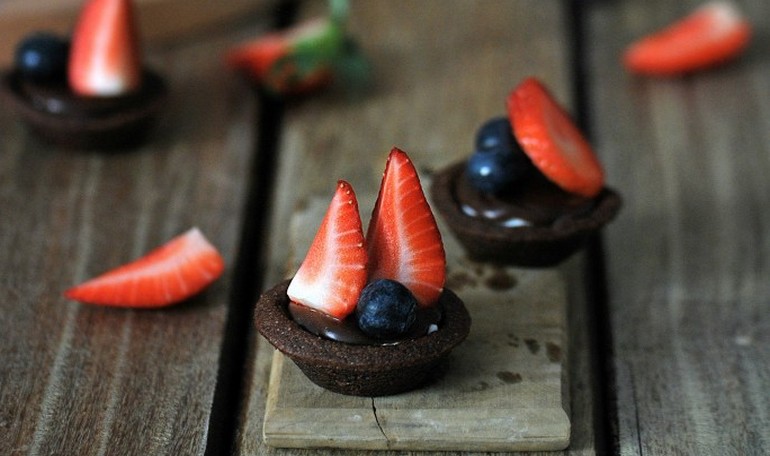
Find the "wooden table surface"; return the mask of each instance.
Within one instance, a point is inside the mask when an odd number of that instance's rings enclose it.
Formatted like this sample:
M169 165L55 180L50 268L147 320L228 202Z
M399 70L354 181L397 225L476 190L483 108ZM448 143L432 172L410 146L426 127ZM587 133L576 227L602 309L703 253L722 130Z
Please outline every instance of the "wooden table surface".
M569 308L568 364L572 440L564 454L770 454L770 316L770 8L765 0L737 0L756 28L748 53L729 66L681 78L651 79L628 75L618 62L625 44L691 10L699 1L630 0L580 1L352 0L350 28L372 63L373 82L369 90L353 98L335 89L305 100L286 103L269 98L223 67L221 53L234 43L323 12L324 2L259 0L249 14L174 40L148 41L147 56L171 84L171 100L150 143L120 154L57 149L31 137L8 106L0 106L0 397L0 455L206 455L310 454L314 451L271 449L261 439L272 348L252 330L251 313L258 294L286 274L291 215L313 198L327 198L338 177L350 180L365 200L375 196L386 154L394 144L406 150L425 176L471 152L474 131L487 118L504 113L504 97L517 82L529 75L540 77L571 110L596 147L611 185L625 197L621 215L584 251L557 268L567 279ZM198 226L221 251L227 263L225 275L202 294L178 306L158 311L134 311L85 306L64 299L61 292L71 285L138 256L192 226Z

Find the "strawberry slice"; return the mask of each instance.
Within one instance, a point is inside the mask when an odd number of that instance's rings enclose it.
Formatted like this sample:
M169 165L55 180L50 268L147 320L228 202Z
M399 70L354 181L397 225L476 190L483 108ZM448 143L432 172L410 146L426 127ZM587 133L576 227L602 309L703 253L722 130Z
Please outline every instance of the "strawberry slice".
M133 3L129 0L89 0L83 8L73 33L68 71L69 85L75 93L85 96L115 96L124 94L137 89L140 85L142 74L138 35L134 18Z
M192 228L142 257L69 289L64 293L67 298L85 303L120 307L151 308L167 306L184 300L198 293L220 276L224 269L224 262L218 251L209 242L197 228Z
M631 44L626 50L623 56L623 63L629 71L636 73L663 76L681 74L714 66L725 62L739 55L748 45L751 33L751 26L734 5L728 2L709 2L678 21Z
M542 84L536 78L528 78L519 84L510 94L507 100L507 107L514 134L521 147L538 169L550 180L566 191L588 197L596 196L604 185L604 176L602 168L590 145L567 113L556 101Z
M390 279L400 282L412 292L421 306L426 307L435 304L443 289L446 271L446 261L441 236L430 208L423 192L418 175L407 154L397 148L393 148L388 158L381 185L367 233L367 238L370 266L369 280Z
M342 319L354 310L359 296L366 283L366 274L367 255L364 236L356 197L352 187L349 183L339 180L336 191L306 256L288 288L287 294L292 301L312 308L338 319Z
M245 71L248 76L276 93L300 94L309 92L329 84L332 79L332 60L343 50L344 34L341 25L335 20L319 18L280 32L275 32L235 46L225 54L225 63L232 68Z

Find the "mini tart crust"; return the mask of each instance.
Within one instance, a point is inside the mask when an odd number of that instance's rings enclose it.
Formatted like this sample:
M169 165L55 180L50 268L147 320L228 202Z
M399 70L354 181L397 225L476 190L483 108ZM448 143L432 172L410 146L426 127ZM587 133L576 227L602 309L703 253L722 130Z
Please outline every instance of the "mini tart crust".
M143 141L154 118L166 101L168 89L162 77L148 69L144 70L140 91L119 97L82 97L69 93L64 93L56 99L64 103L81 104L66 112L55 112L46 108L43 98L46 93L30 95L24 91L22 79L18 72L13 71L3 74L0 83L0 94L14 109L31 130L46 141L68 148L101 149L118 149L136 146ZM66 91L66 86L62 85L62 92Z
M293 360L308 378L319 386L338 393L357 396L380 396L396 394L420 387L437 374L439 364L445 359L451 350L466 338L470 330L471 319L462 301L450 290L445 289L439 299L438 305L442 306L443 316L441 324L436 332L419 338L402 341L394 345L352 345L323 338L308 332L291 319L287 309L289 301L286 293L290 280L285 280L264 293L256 304L255 323L257 330L277 349Z
M454 198L454 189L465 168L465 160L451 165L436 173L433 179L430 190L434 206L444 219L450 229L465 249L468 257L472 260L524 267L549 267L558 264L581 248L589 237L614 218L622 205L621 196L606 186L596 197L596 205L590 214L561 223L558 228L547 226L540 226L509 228L497 225L482 218L474 218L464 214Z

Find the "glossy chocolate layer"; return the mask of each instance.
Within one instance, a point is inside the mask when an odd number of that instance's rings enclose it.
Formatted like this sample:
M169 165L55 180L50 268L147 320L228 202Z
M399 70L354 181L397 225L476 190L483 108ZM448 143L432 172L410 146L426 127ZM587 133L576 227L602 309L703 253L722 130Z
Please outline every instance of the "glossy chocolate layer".
M589 216L595 205L595 200L568 193L549 181L541 174L533 171L505 192L498 195L481 192L472 186L463 173L455 182L453 197L463 213L470 217L485 219L499 226L510 228L537 226L554 226L565 220Z
M291 302L288 307L291 317L306 330L321 337L345 343L360 345L386 345L397 344L402 340L414 339L436 331L441 320L441 312L437 307L426 308L418 308L416 318L409 331L400 338L395 340L378 339L368 336L360 330L356 323L354 314L343 320L336 319L306 306Z
M549 225L524 225L517 228L510 228L481 216L471 217L462 210L458 192L465 168L465 162L457 162L433 174L430 193L436 210L446 222L447 226L463 246L468 257L473 260L528 267L551 267L561 262L584 245L586 239L614 218L622 206L622 198L613 189L606 187L585 207L586 213L578 207L562 213ZM507 196L493 197L501 202L494 204L513 206ZM480 196L470 196L468 200L473 201ZM533 202L542 198L531 196ZM564 216L572 211L573 216Z

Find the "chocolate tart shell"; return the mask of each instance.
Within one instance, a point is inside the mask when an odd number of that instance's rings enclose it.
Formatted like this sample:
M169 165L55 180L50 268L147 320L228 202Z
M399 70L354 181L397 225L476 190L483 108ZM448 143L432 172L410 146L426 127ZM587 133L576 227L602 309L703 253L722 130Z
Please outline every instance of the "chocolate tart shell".
M92 149L122 149L136 146L142 143L157 114L166 102L168 89L162 77L147 68L144 72L140 91L117 97L84 97L73 94L65 85L36 85L24 80L17 71L4 73L0 82L0 94L15 110L32 132L45 141L67 148Z
M620 195L610 188L605 187L596 198L596 203L592 211L588 214L562 221L558 225L509 228L497 225L482 218L469 217L463 213L454 196L454 189L465 168L465 161L451 165L437 172L433 179L430 190L434 207L463 246L469 258L476 261L526 267L548 267L557 265L584 246L587 239L615 217L623 203Z
M471 319L462 301L452 292L445 289L439 300L443 313L442 321L437 332L418 338L402 341L394 345L352 345L323 338L308 332L291 319L288 312L289 299L286 293L290 280L286 280L263 293L256 305L255 316L255 327L273 346L291 359L312 382L331 391L347 395L362 396L377 396L392 395L418 388L433 378L451 350L466 338L470 330Z

